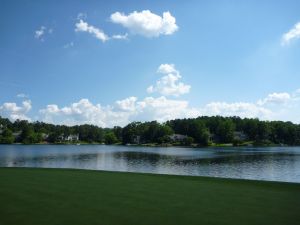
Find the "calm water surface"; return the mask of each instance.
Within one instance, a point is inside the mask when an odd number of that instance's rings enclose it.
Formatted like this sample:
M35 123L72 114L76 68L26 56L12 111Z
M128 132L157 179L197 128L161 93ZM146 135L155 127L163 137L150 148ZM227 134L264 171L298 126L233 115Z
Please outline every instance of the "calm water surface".
M162 148L119 146L89 145L0 145L0 167L36 167L59 168L70 168L117 171L144 172L150 173L205 176L265 180L295 182L300 183L300 147L279 147L257 148L203 148L199 149L168 147L170 148Z

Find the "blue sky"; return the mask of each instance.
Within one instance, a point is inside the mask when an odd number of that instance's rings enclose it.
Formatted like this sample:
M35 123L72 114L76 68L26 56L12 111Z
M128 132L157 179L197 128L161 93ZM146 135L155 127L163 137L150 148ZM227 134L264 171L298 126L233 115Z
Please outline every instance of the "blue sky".
M39 120L61 124L76 124L89 123L105 126L124 125L133 120L158 120L162 122L168 119L212 115L256 117L266 120L288 120L299 123L300 104L300 26L299 1L174 1L63 1L59 3L52 1L25 1L1 1L0 14L0 115L14 120L19 119Z

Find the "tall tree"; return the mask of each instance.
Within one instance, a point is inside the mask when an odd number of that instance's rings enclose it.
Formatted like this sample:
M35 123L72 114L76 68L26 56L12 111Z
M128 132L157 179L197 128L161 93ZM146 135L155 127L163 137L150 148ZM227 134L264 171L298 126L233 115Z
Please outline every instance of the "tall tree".
M7 128L5 128L2 132L2 134L0 136L0 143L3 144L11 144L13 143L15 139L11 130Z

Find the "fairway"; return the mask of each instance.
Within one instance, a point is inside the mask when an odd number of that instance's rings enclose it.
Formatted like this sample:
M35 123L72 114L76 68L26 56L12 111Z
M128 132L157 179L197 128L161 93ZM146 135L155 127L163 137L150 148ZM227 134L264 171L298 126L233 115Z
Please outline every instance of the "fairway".
M299 224L300 218L300 184L238 180L200 177L175 176L129 173L58 169L0 168L0 225L7 225L86 225L153 225L184 224L188 225L199 224L237 225L257 224L288 225Z

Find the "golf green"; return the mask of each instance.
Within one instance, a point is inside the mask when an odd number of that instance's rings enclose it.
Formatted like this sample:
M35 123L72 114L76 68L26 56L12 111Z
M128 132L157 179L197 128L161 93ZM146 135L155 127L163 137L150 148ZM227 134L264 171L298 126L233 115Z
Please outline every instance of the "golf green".
M62 169L0 168L0 225L7 225L97 225L169 225L181 224L185 225L202 224L207 225L212 224L245 225L249 224L264 225L270 224L275 225L288 225L299 224L300 218L300 184L273 182L254 181L198 177L160 175L129 173Z

